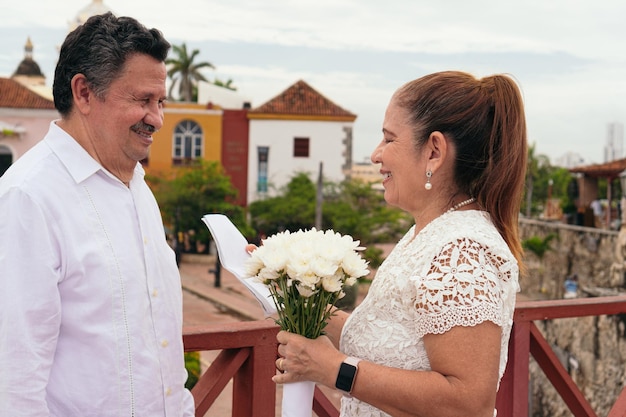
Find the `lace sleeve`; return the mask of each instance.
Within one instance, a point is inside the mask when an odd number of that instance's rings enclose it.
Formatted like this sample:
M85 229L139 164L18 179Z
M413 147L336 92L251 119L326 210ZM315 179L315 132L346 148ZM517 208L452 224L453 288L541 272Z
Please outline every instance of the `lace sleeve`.
M434 258L425 276L415 280L416 289L415 306L418 317L416 321L417 331L420 336L427 334L441 334L456 326L474 326L485 321L490 321L502 327L504 319L503 301L506 297L503 284L510 280L515 263L490 251L490 249L471 239L461 239L447 243Z

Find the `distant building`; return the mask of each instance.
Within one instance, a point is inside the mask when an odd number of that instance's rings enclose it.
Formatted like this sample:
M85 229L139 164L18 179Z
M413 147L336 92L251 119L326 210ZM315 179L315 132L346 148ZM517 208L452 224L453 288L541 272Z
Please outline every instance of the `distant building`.
M198 81L198 103L207 104L211 103L225 109L249 109L251 106L251 99L242 95L236 91L204 81Z
M92 2L88 5L79 11L74 18L68 22L69 33L86 22L91 16L102 14L109 12L113 12L112 9L105 5L102 0L92 0Z
M302 172L309 174L312 180L316 181L319 171L320 163L323 163L323 175L325 179L338 182L349 177L352 164L352 140L353 124L357 116L334 103L315 90L301 79L269 101L249 111L248 199L249 202L273 196L290 181L295 174Z
M573 168L578 166L587 165L589 162L584 159L580 154L573 152L567 152L567 153L558 158L555 159L554 164L556 166L566 168Z
M607 131L605 151L605 158L604 162L608 162L623 158L623 154L624 128L623 124L618 122L614 122L607 125Z
M248 148L249 122L247 117L248 101L229 89L228 94L223 95L213 90L210 95L211 101L199 103L181 102L166 102L164 109L164 123L161 129L153 135L154 139L148 159L143 162L147 172L157 176L167 176L179 167L192 166L200 160L219 162L238 193L234 203L243 206L247 206L248 184ZM207 99L206 95L202 98Z
M382 184L383 177L380 173L380 164L374 164L367 161L361 162L356 162L352 164L350 177L352 179L359 180L371 184L373 189L382 191L384 188Z
M38 94L49 100L52 100L52 92L50 88L46 86L46 79L39 66L33 56L33 45L29 36L26 42L24 49L24 59L19 63L17 68L10 78L14 80Z
M222 129L222 111L195 103L167 102L164 107L163 126L153 136L154 140L151 146L148 161L144 161L147 172L156 175L166 175L170 171L178 167L193 165L196 160L220 161Z
M6 171L11 164L42 139L48 130L51 121L60 117L54 106L53 101L39 95L14 79L6 78L0 78L0 176Z

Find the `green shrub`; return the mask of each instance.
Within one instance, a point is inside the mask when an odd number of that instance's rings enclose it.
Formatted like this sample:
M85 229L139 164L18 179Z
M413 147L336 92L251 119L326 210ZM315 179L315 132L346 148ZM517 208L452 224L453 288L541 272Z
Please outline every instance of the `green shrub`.
M190 390L194 387L199 378L201 373L200 352L185 352L185 367L188 373L188 378L185 384L185 387Z

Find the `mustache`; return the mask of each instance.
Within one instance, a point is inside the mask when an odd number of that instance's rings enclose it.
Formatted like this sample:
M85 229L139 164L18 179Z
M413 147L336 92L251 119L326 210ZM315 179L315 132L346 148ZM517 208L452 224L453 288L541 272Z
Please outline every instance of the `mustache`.
M152 134L158 131L153 125L149 125L141 121L132 126L131 129L144 131L149 133Z

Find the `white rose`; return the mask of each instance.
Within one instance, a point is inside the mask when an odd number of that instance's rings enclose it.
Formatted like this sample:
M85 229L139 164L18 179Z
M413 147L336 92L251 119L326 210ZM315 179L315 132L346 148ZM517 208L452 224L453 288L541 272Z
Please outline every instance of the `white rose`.
M367 263L357 252L351 251L346 254L343 259L342 263L342 267L346 275L358 278L366 275L370 272L367 268Z
M278 279L281 275L279 272L273 269L267 267L260 270L258 276L257 274L257 279L264 283Z
M340 276L335 275L333 276L329 276L322 278L321 283L324 290L330 293L334 293L338 292L342 290L343 283Z
M311 288L315 288L319 282L321 278L317 275L313 273L309 272L310 273L303 274L293 278L302 284L310 287Z
M332 276L336 273L340 266L338 261L337 261L322 257L318 257L311 263L310 268L313 273L321 277L328 277Z
M315 294L318 291L316 291L307 285L301 284L297 284L297 286L296 287L300 295L306 298L308 298Z

